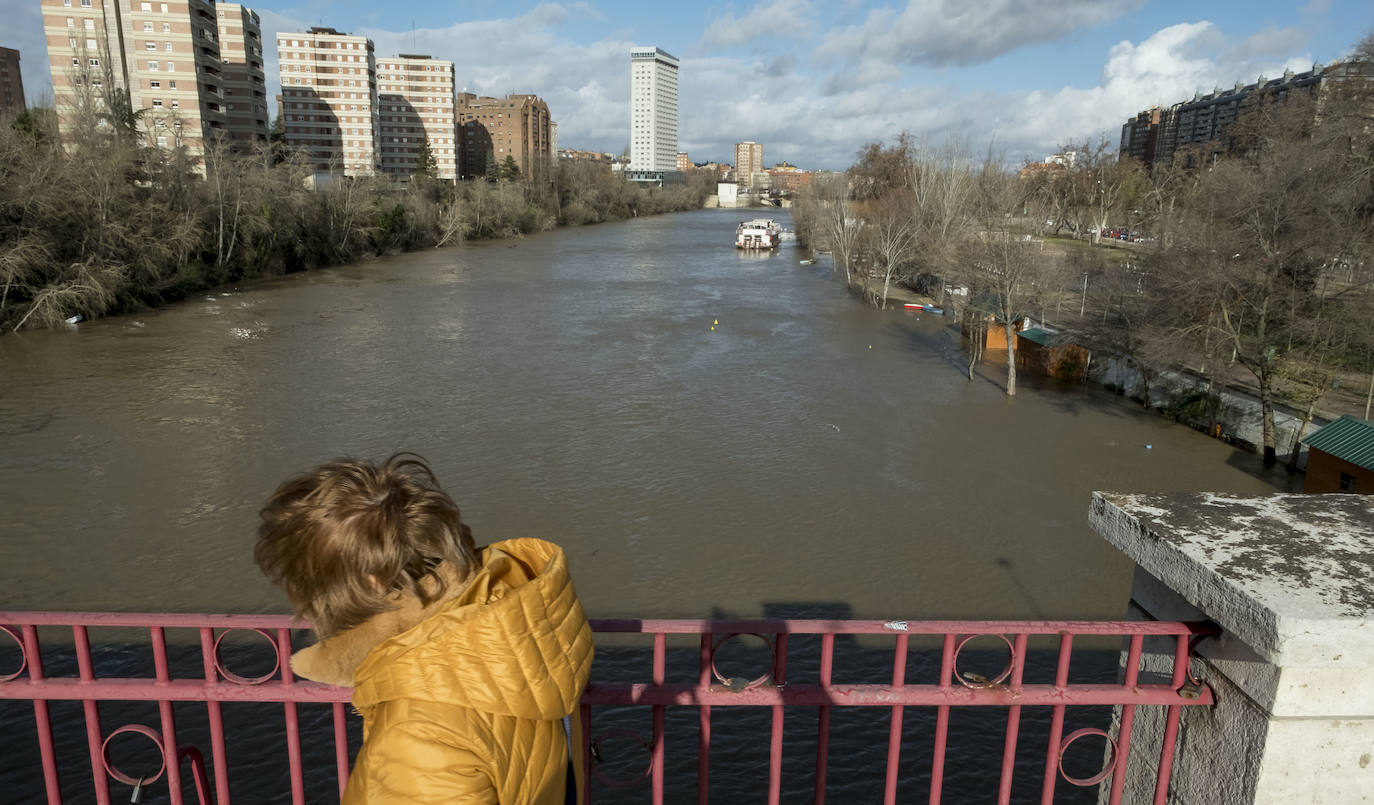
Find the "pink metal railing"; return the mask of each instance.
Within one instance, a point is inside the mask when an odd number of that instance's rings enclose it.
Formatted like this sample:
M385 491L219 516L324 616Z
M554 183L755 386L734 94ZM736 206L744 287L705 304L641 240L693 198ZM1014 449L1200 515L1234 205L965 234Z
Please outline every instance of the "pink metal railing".
M697 800L708 802L713 707L758 707L770 709L768 803L781 799L784 724L789 706L818 708L813 802L824 803L830 756L831 710L836 707L886 708L890 711L883 802L897 802L905 707L935 708L927 801L938 804L942 799L951 707L1003 707L1006 713L997 802L1010 803L1023 707L1049 707L1051 716L1039 801L1052 803L1059 779L1077 787L1110 783L1108 802L1121 802L1136 707L1166 707L1165 731L1156 769L1155 803L1164 804L1172 766L1181 707L1212 704L1212 692L1188 674L1192 641L1213 632L1209 624L1146 622L1067 622L779 620L594 620L595 633L645 634L653 639L649 683L591 683L582 697L584 794L590 802L592 778L616 788L648 780L653 803L665 801L666 709L672 705L698 708ZM307 626L282 616L0 612L0 629L19 645L19 668L0 672L0 700L31 700L48 804L60 805L62 798L49 701L81 701L96 802L111 803L109 779L144 788L164 778L172 805L183 803L181 763L188 758L198 803L230 803L227 751L221 704L233 702L280 703L283 711L292 803L306 801L298 704L326 704L332 708L335 773L340 794L350 773L346 708L351 690L295 680L288 664L292 633ZM154 661L153 677L109 677L96 674L89 635L92 627L134 627L148 630ZM887 635L893 639L890 684L841 684L833 681L836 635ZM1069 684L1069 675L1075 637L1126 638L1125 678L1118 684ZM226 635L245 631L263 636L273 648L274 664L269 672L246 678L224 667L220 654ZM772 666L753 680L726 677L717 667L716 654L726 642L740 635L755 635L768 645ZM162 768L139 779L113 766L109 753L110 742L121 734L140 734L155 744L162 758ZM603 775L597 760L602 743L612 738L636 740L650 753L647 769L631 780ZM174 702L205 703L213 773L194 746L179 746L173 710ZM960 669L960 655L972 639L982 636L1001 638L1010 654L1005 667L991 680ZM77 665L77 676L52 677L45 675L38 629L70 628ZM617 727L594 736L593 706L650 707L653 733L647 738ZM1068 746L1089 735L1105 739L1110 760L1097 775L1076 779L1062 770ZM157 703L159 727L131 723L105 733L96 703L106 701ZM198 634L201 672L198 678L173 678L168 657L167 630ZM699 638L694 682L667 682L667 639L672 634ZM787 680L790 635L820 636L815 683ZM1139 677L1145 638L1172 640L1173 658L1169 682L1143 684ZM1087 727L1062 736L1067 707L1119 706L1118 734ZM911 637L940 644L938 679L917 684L906 679ZM1029 640L1035 636L1057 641L1054 682L1025 683Z

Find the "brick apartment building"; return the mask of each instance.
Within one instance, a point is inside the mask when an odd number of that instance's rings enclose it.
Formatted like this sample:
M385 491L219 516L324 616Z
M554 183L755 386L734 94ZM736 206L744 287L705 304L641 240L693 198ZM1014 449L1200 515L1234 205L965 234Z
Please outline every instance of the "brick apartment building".
M461 153L460 179L484 177L490 165L500 166L508 156L513 158L523 177L544 175L551 167L553 159L551 121L547 104L536 96L529 94L512 94L502 98L480 97L472 93L457 93L456 111Z
M257 114L250 102L228 109L222 35L216 4L207 0L101 3L90 0L41 0L59 131L70 137L78 126L94 125L94 114L102 110L112 93L121 93L133 108L144 110L139 124L151 144L161 147L184 146L192 156L202 154L206 137L230 136L231 122L243 115L245 128L256 126ZM230 51L248 53L252 45L243 42ZM251 65L242 68L252 74Z
M307 152L317 175L366 176L378 172L381 157L379 103L374 43L366 37L349 35L328 27L313 27L305 32L279 33L277 39L282 87L285 137L287 145Z
M746 141L735 144L735 169L738 183L745 186L752 186L755 182L755 174L765 171L763 145L750 141Z
M235 146L241 148L268 142L269 120L264 71L260 16L254 11L242 4L218 2L216 6L220 38L220 50L229 136Z
M24 111L26 107L20 71L20 51L10 48L0 47L0 120L8 119Z
M1228 152L1231 147L1230 131L1236 120L1247 108L1264 98L1282 101L1294 93L1320 92L1328 82L1361 78L1374 79L1374 68L1365 63L1352 61L1324 67L1315 63L1311 69L1298 74L1288 70L1279 78L1269 79L1263 76L1251 84L1239 82L1229 89L1216 89L1206 94L1195 94L1191 100L1163 108L1153 108L1141 112L1123 124L1119 153L1139 160L1147 167L1173 164L1176 156L1187 152L1191 158L1207 159Z
M456 127L454 67L453 61L434 59L427 55L400 54L394 57L385 57L377 60L380 113L381 172L398 177L408 177L422 168L420 161L423 145L427 140L438 178L454 181L458 176L459 150Z

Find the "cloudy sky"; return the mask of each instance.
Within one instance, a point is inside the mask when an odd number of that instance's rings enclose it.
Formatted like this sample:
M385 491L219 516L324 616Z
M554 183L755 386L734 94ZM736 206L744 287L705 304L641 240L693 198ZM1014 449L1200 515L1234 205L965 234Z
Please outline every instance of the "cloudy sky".
M732 160L734 141L762 141L769 164L784 159L806 167L845 168L863 143L891 139L903 130L937 139L960 134L982 149L990 141L1011 160L1042 157L1062 142L1107 134L1115 141L1124 118L1152 104L1170 104L1202 91L1340 59L1374 24L1371 0L1230 0L907 0L769 0L711 3L604 0L540 3L511 0L309 1L256 4L269 43L280 33L322 24L375 39L378 55L416 51L455 61L459 86L483 94L534 92L545 98L559 127L559 146L619 152L629 143L629 48L654 44L681 58L679 146L695 160ZM0 45L21 48L26 95L39 100L51 93L38 0L0 0ZM278 86L275 47L268 47L268 85Z

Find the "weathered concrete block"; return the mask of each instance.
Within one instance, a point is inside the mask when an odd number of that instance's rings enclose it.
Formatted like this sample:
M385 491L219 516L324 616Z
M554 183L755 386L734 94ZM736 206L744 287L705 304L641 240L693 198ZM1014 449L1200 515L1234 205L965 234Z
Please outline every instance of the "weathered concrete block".
M1158 496L1096 493L1089 519L1101 535L1137 562L1129 617L1168 620L1211 619L1224 629L1221 635L1198 646L1192 671L1212 687L1218 702L1213 708L1184 708L1169 801L1189 805L1208 803L1374 803L1374 591L1374 499L1361 496L1278 495L1259 499L1202 494ZM1147 756L1132 763L1126 784L1126 802L1150 802L1164 723L1163 711L1137 712L1132 752ZM1141 679L1168 675L1174 646L1167 641L1147 642Z

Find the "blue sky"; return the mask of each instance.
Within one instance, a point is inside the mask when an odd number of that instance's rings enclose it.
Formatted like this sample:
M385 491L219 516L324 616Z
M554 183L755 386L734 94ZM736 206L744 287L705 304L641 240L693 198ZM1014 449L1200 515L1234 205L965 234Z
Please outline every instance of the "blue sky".
M269 43L276 33L322 24L375 39L379 56L414 51L454 60L459 84L479 93L534 92L545 98L559 127L559 146L620 152L628 141L629 47L655 44L681 58L679 144L695 161L732 159L732 143L748 139L764 143L766 162L787 160L807 167L844 169L865 142L891 139L904 130L934 140L962 136L978 151L992 143L1012 161L1042 157L1064 142L1106 135L1115 141L1124 118L1152 104L1168 104L1211 89L1339 59L1374 26L1374 4L1367 0L1308 0L1304 2L1148 2L1144 0L828 0L769 0L717 3L589 2L366 2L313 2L257 4ZM26 94L38 99L50 92L38 0L0 0L0 45L22 49ZM277 86L275 47L268 48L268 86Z

